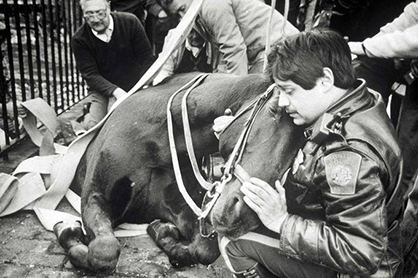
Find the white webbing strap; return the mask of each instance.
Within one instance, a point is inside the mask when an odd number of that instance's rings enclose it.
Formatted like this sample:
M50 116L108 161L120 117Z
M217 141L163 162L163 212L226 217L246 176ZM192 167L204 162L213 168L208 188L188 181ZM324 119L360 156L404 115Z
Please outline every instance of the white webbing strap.
M52 230L52 225L62 220L62 214L55 211L57 206L65 194L75 209L80 213L80 202L78 197L68 192L69 187L75 175L78 164L86 149L92 140L117 106L134 93L151 82L153 77L157 74L174 50L178 48L185 40L193 25L197 15L204 0L194 0L183 18L174 31L170 43L170 47L167 47L154 63L131 90L122 98L119 99L111 108L105 117L95 126L87 132L73 141L67 149L62 162L57 172L56 178L52 182L52 184L46 192L42 192L36 189L40 196L33 194L34 198L26 202L30 203L23 208L36 208L35 211L47 230ZM34 131L35 136L29 135L39 147L42 143L42 139L35 133L38 132L37 128L29 128L29 123L37 125L35 120L37 112L34 112L34 118L30 115L24 119L25 128ZM47 122L51 118L55 119L55 112L54 115L47 116L43 123L49 127L56 127L54 123ZM38 109L36 107L34 111L40 111L45 114L46 108ZM24 103L25 108L31 109ZM40 102L37 99L32 102ZM59 145L55 145L57 152L57 149ZM12 204L8 203L8 207ZM58 150L62 152L66 151Z
M214 185L206 181L204 177L201 175L195 154L192 139L192 137L188 115L187 102L187 98L192 90L188 90L184 95L182 101L182 113L183 127L186 145L187 150L193 171L194 174L199 183L206 191L210 191ZM207 74L201 78L205 78L209 75Z
M189 206L197 216L200 216L202 212L200 208L196 204L187 192L182 178L175 142L172 116L171 111L171 107L174 97L179 93L190 86L189 91L193 90L197 86L206 78L207 74L200 74L194 78L174 93L170 98L167 105L167 124L169 141L170 149L172 160L173 168L177 184L180 192L185 200Z

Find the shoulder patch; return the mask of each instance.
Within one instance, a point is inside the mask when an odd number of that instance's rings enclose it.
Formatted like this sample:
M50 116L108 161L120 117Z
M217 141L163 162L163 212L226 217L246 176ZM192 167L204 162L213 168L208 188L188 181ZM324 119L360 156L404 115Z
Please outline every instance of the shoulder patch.
M359 154L353 152L347 151L339 151L341 152L332 153L328 155L324 158L326 175L327 181L330 187L331 194L350 195L355 193L356 186L357 180L362 158Z

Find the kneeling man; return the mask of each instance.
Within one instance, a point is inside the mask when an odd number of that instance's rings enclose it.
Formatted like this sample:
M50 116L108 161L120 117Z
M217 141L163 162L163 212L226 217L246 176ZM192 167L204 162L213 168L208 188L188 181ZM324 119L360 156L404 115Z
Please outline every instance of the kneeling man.
M227 265L237 277L319 277L394 277L402 266L399 226L403 210L403 190L398 183L401 171L401 153L395 137L395 132L385 111L385 106L379 94L368 91L364 80L356 80L351 63L350 50L343 38L335 32L327 30L314 30L289 37L277 44L269 56L268 73L280 91L279 105L292 117L295 124L305 126L306 143L297 156L286 181L283 185L277 180L275 188L260 179L252 178L241 187L246 204L255 211L266 228L276 236L267 241L259 240L258 234L232 241L226 238L221 239L221 250Z

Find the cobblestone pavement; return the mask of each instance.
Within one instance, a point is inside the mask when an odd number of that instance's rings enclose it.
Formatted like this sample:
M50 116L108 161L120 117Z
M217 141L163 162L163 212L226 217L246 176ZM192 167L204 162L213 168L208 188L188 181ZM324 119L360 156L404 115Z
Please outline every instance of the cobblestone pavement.
M213 264L209 266L198 265L177 269L171 266L165 253L159 249L148 235L119 239L122 247L122 251L116 271L113 275L98 275L74 268L68 260L65 250L59 245L54 234L45 230L32 211L22 211L0 219L0 278L13 278L17 277L38 278L101 277L148 277L153 278L162 277L185 278L232 278L221 257ZM0 162L0 172L10 173L22 160L36 153L36 147L28 140L24 140L9 155L9 160ZM82 103L63 114L59 118L66 121L73 119L81 113ZM68 212L72 210L65 200L58 206L58 210Z
M13 278L17 277L40 278L99 277L146 277L155 278L159 277L192 278L228 278L233 277L226 268L221 257L213 264L209 266L198 265L177 269L171 266L166 255L159 249L148 235L139 236L119 239L122 247L122 251L116 271L113 275L96 275L74 268L69 261L64 250L58 243L54 233L46 231L37 219L33 212L19 212L11 216L0 218L0 277ZM61 203L58 210L66 211L70 209L68 203Z

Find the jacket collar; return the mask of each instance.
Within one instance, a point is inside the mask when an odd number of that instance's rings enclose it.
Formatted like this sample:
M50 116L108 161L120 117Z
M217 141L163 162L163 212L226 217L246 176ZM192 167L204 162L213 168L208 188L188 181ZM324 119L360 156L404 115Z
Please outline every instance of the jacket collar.
M371 99L370 94L367 89L365 80L361 79L358 79L355 85L354 89L349 89L345 95L339 100L327 109L326 113L333 115L340 113L344 117L348 117L356 111L361 109L366 106L370 105Z
M351 116L355 112L364 108L365 107L369 107L373 101L373 99L367 89L365 80L359 78L355 84L354 88L348 90L346 94L340 99L335 103L329 107L325 113L310 126L305 129L305 136L307 139L311 139L317 135L318 131L324 130L324 125L328 128L337 124L339 129L341 129L343 121Z

